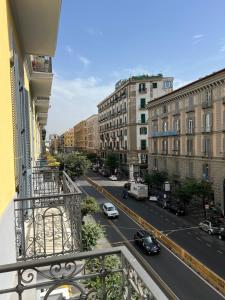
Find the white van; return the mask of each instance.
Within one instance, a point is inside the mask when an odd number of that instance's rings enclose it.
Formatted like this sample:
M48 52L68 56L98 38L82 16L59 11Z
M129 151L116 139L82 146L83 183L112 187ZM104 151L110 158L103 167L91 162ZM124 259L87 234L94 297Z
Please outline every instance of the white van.
M128 194L132 197L136 198L138 200L144 199L148 198L148 186L144 184L132 182L130 184L130 191L129 189Z

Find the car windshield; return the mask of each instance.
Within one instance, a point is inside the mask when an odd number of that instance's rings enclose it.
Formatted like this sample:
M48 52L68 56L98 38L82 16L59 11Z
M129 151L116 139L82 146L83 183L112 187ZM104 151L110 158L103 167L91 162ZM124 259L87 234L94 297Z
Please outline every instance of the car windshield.
M156 239L154 237L148 236L146 237L144 237L143 240L146 244L150 244L156 242Z
M112 211L116 210L115 207L108 207L107 209L108 211Z

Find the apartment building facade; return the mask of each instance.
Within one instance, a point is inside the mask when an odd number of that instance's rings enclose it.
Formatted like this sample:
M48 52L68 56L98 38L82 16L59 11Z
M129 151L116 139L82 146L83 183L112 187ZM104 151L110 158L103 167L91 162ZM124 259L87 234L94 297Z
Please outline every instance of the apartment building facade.
M175 183L186 177L194 177L198 179L203 179L212 182L214 190L214 197L215 201L221 208L224 212L225 202L225 69L219 71L197 80L169 94L156 99L148 104L149 120L149 170L157 169L167 171Z
M87 132L86 121L84 120L80 122L73 127L74 131L74 147L75 151L86 151L87 143Z
M31 173L37 159L41 153L45 137L45 127L47 120L52 80L52 70L51 59L55 51L61 2L57 0L53 1L54 5L47 1L42 0L38 1L20 1L2 0L0 3L0 18L1 22L0 31L0 51L1 61L0 76L1 88L0 90L2 107L0 111L1 124L0 129L0 135L2 142L0 148L1 161L0 168L0 228L3 229L0 233L0 240L4 242L4 247L0 247L0 265L16 261L16 255L14 217L14 205L13 198L20 198L32 196ZM1 280L0 286L9 286L6 284L14 279L8 276L7 283ZM3 299L8 299L5 294Z
M50 134L49 137L49 150L52 155L53 153L53 155L58 153L59 149L59 135L55 134Z
M105 158L109 152L113 152L117 154L120 162L121 167L124 171L128 172L130 165L133 165L135 174L145 173L148 165L148 125L147 127L148 118L147 103L158 97L171 92L173 87L173 77L165 77L161 74L159 74L155 76L142 75L144 76L134 76L126 80L122 80L117 83L115 87L115 91L98 104L99 123L100 149L99 151L102 158Z
M99 127L98 120L98 114L96 114L91 116L87 119L86 120L86 132L87 136L86 141L87 139L86 146L86 151L90 153L98 153L99 147L99 130L98 125Z
M75 148L75 143L74 128L72 128L68 130L64 133L64 152L67 153L73 152Z

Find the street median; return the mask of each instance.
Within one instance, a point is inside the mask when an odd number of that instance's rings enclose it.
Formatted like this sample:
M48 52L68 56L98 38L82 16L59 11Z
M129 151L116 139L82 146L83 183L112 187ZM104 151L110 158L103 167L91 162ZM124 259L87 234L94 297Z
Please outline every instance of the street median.
M183 261L208 282L225 296L225 280L218 275L202 263L188 252L173 241L164 234L149 223L125 205L117 198L114 196L103 187L99 185L92 179L86 176L86 180L93 186L94 186L96 190L103 194L106 198L110 200L130 217L147 231L153 232L154 234L161 243L169 249Z

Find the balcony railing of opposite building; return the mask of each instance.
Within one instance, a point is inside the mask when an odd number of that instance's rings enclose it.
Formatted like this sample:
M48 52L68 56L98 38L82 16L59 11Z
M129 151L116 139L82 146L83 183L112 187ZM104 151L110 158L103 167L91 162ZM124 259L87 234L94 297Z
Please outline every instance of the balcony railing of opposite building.
M30 61L31 69L33 72L37 72L52 73L52 61L51 57L45 56L30 55L29 57Z
M157 132L159 131L153 131L151 134L152 137L160 137L171 136L175 136L179 135L180 131L173 130L169 130L167 131L163 131Z
M202 104L202 108L205 109L213 107L212 106L212 101L210 100L208 101L203 101Z
M15 280L12 281L8 287L1 287L0 291L0 295L15 293L19 300L28 299L49 299L53 294L61 299L63 291L69 293L69 299L85 300L92 299L97 299L102 300L109 299L128 300L132 299L147 300L168 300L169 295L173 292L160 280L158 280L153 272L147 273L125 246L79 253L48 258L0 266L1 279L4 276L15 276ZM110 269L107 263L108 260L113 260L114 264ZM98 283L93 289L93 282ZM116 277L116 283L112 284L115 279ZM154 278L156 282L151 279Z
M202 129L202 133L208 133L212 132L212 126L211 125L209 126L203 126Z
M147 93L147 88L143 88L138 90L140 94L144 94Z
M202 153L202 157L208 158L212 158L212 154L213 155L212 151L203 151Z

